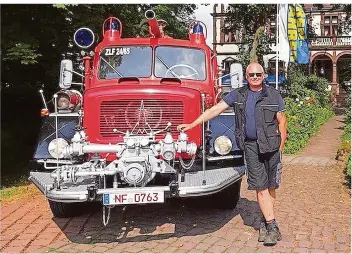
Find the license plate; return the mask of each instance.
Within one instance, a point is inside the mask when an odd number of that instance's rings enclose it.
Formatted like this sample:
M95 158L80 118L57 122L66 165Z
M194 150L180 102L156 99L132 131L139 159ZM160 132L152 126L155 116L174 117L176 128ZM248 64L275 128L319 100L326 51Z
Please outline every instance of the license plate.
M103 204L106 205L118 205L137 204L158 203L164 203L164 192L162 191L139 191L137 192L120 193L116 194L112 193L103 195Z

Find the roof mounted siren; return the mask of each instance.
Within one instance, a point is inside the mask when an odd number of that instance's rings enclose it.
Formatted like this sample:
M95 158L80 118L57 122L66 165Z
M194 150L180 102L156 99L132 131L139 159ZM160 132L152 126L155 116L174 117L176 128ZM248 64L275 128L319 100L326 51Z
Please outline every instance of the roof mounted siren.
M74 41L77 46L83 49L87 49L91 47L93 44L95 40L95 37L93 32L91 29L84 27L77 29L74 34Z
M114 17L109 17L104 21L102 29L103 33L103 36L104 40L112 41L116 39L120 39L121 38L122 30L122 24L120 20L118 18Z
M155 17L155 12L152 10L147 10L145 13L145 17L149 26L149 33L155 38L161 38L162 36L161 31L160 31L158 23Z
M198 43L205 43L207 36L207 30L206 26L203 22L199 21L193 21L189 26L188 31L189 31L188 35L190 40L195 42ZM204 33L205 30L205 35Z

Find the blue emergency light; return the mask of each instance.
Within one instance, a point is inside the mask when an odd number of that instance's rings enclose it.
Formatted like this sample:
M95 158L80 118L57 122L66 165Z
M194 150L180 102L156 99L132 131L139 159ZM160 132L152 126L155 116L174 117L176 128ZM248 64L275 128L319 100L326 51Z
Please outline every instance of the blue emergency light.
M118 30L119 31L120 30L118 21L117 20L113 20L111 25L111 29L114 30Z
M120 25L117 19L115 18L110 18L104 25L104 32L108 30L111 30L120 31Z
M83 27L85 28L79 28L74 34L74 41L77 46L84 49L88 48L92 46L95 40L95 37L93 32L91 29L87 28Z
M203 26L199 23L198 23L194 25L193 28L193 33L198 34L203 34Z

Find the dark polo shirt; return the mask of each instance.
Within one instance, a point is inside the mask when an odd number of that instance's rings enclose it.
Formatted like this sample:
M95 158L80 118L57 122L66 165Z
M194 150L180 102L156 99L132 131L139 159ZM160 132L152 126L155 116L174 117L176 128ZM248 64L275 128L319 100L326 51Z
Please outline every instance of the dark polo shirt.
M245 110L246 114L246 121L245 130L246 138L252 140L256 140L257 138L256 124L255 115L255 106L259 96L261 93L261 91L253 91L249 89L246 101L246 106Z

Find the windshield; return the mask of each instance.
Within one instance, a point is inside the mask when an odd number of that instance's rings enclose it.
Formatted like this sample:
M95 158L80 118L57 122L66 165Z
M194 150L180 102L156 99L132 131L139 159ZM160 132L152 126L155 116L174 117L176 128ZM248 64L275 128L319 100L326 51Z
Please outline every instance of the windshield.
M156 48L155 57L155 76L163 78L166 77L170 78L174 77L182 79L203 80L206 80L205 67L205 53L201 50L182 47L172 47L160 46Z
M152 68L152 48L149 46L121 46L119 47L111 47L105 48L101 51L100 56L99 79L114 79L122 77L150 77Z

